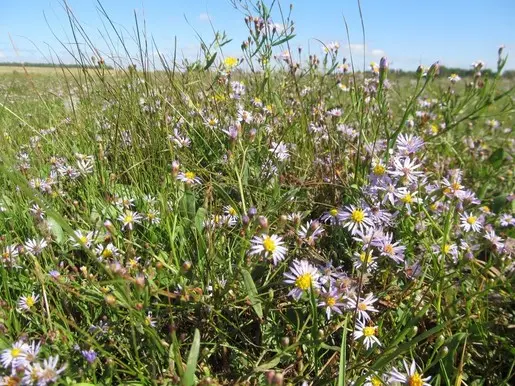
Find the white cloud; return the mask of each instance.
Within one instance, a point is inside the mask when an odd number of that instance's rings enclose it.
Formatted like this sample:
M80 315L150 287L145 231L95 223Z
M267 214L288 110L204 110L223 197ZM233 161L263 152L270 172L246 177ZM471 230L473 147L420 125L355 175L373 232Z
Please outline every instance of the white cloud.
M374 49L372 50L371 51L371 56L376 57L381 57L385 56L385 51L384 51L380 49Z
M355 43L351 43L350 46L350 51L351 51L353 55L358 54L363 54L366 48L366 46L362 44Z
M212 16L207 13L201 13L199 16L199 20L205 22L212 20Z
M0 58L5 58L6 56L4 52L0 50Z

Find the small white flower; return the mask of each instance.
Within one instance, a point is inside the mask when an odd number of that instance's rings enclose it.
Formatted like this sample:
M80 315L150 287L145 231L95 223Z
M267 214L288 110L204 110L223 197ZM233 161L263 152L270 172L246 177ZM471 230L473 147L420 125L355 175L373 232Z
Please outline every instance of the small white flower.
M368 209L364 208L356 207L354 205L350 205L345 208L343 212L339 213L339 219L342 223L343 227L347 228L353 236L359 232L366 232L374 225L369 217L369 213Z
M193 172L190 171L186 172L180 172L177 176L177 180L181 181L189 185L200 184L201 184L201 182L200 178L196 176L197 175Z
M34 255L38 255L46 248L48 244L45 239L35 240L37 239L30 239L28 240L27 240L24 246L26 250Z
M269 150L275 157L281 161L283 161L289 158L290 156L289 150L286 144L282 142L277 143L273 141Z
M26 311L32 311L34 308L39 299L39 295L35 295L33 292L31 295L27 296L23 296L19 299L18 304L19 309Z
M348 303L351 310L357 309L358 315L359 318L364 321L369 321L370 319L369 312L379 312L373 305L378 299L374 297L372 293L369 293L366 298L359 298L359 300L355 297L349 299Z
M364 337L363 342L367 350L371 348L375 344L381 346L380 342L376 335L378 330L377 326L368 326L362 321L358 319L356 323L356 328L353 333L355 341L363 337Z
M76 247L82 247L89 248L91 245L91 241L92 243L94 233L90 232L86 233L80 230L76 230L75 232L74 230L74 236L71 236L69 240L74 243L73 246Z
M263 235L259 236L255 236L251 241L252 245L249 254L252 255L258 254L262 254L266 257L271 255L274 265L277 265L280 261L284 260L285 256L287 252L287 248L283 246L284 242L283 242L281 237L276 235Z
M460 219L461 221L460 226L463 230L467 232L471 231L478 232L482 229L481 219L473 215L466 212L462 213L464 214L460 214Z
M311 288L316 289L320 287L320 283L318 281L320 274L317 268L311 264L306 260L298 261L300 260L294 260L289 272L283 273L286 278L285 283L294 285L294 288L287 294L297 300L300 298L304 292L309 292Z
M429 376L423 379L421 375L417 370L416 362L413 360L410 367L404 359L403 361L405 369L405 373L401 373L394 367L390 373L389 382L398 382L403 385L410 386L432 386L427 382L432 378Z
M135 223L141 223L142 218L143 218L139 213L131 211L126 211L125 213L120 215L118 218L123 224L123 229L127 229L132 230L134 226Z
M5 369L12 365L13 369L19 367L24 367L27 363L26 356L27 358L27 353L28 345L20 341L13 343L11 348L3 350L0 356L0 361Z

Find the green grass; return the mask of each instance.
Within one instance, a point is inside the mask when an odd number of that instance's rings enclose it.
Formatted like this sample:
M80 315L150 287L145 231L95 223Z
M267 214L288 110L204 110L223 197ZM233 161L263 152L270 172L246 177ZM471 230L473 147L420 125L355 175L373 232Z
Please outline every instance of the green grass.
M497 70L453 84L433 68L426 73L404 75L340 70L343 46L338 54L318 54L319 62L273 60L275 55L288 49L292 30L258 35L250 22L249 46L242 51L243 62L229 69L224 63L223 46L229 38L219 34L212 44L205 42L205 58L195 63L153 63L163 69L155 72L138 62L137 69L52 69L0 73L0 207L0 347L7 365L0 368L6 382L17 383L33 369L34 379L48 380L35 363L54 369L42 360L59 355L57 384L161 384L165 385L268 384L360 385L367 384L390 384L393 367L405 373L403 362L416 362L418 373L431 377L430 385L508 385L513 373L513 225L504 224L513 213L514 83L501 75L506 59L500 55ZM351 205L364 211L366 228L382 230L367 247L351 233L346 213ZM354 334L362 319L357 299L370 294L375 298L364 332L374 332L380 343L369 348ZM14 344L42 342L36 359L19 360L17 373L7 358ZM252 254L254 244L271 250L280 245L264 235L279 236L288 252L275 263L266 250ZM290 17L263 5L242 10L267 19L272 14L289 26ZM297 260L306 262L302 273L323 279L284 280ZM386 233L405 250L395 260L383 252ZM395 175L407 158L420 166L411 181ZM421 147L403 152L402 143L407 134L424 141ZM388 175L397 193L390 201L384 188ZM21 307L20 298L37 296L32 307ZM185 183L179 179L192 172L200 183ZM41 253L33 248L30 239L46 241ZM131 230L123 225L129 215L137 220ZM464 215L481 228L468 231ZM79 64L86 65L87 54L75 52ZM71 28L80 33L80 27L70 14ZM331 209L339 211L339 221L331 220ZM335 305L329 317L324 305ZM289 152L277 154L284 143Z

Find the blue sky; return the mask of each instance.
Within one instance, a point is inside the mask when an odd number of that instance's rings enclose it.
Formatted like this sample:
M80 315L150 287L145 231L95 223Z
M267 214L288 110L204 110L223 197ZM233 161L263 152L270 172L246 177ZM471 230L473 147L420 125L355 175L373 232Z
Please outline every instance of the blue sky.
M363 47L357 0L295 0L292 14L297 35L291 46L321 54L320 41L340 41L344 56L348 56L348 42L343 21L344 15L349 24L351 46L354 54L362 56L364 50L368 61L377 61L385 54L394 68L415 69L419 64L428 65L437 60L447 66L468 67L471 62L480 59L494 67L498 48L503 43L508 53L515 51L515 0L434 0L430 1L412 0L361 0L366 32L366 45ZM193 58L200 48L196 33L207 39L213 35L211 23L216 30L225 30L235 41L224 50L226 55L238 55L240 45L247 35L242 13L233 8L229 0L103 0L102 4L113 21L123 28L124 38L131 40L134 35L134 10L141 20L146 20L148 34L152 36L160 51L170 57L177 37L179 56ZM65 63L72 60L53 34L68 46L72 40L62 0L1 0L2 6L0 17L0 61L45 61L57 54ZM69 5L94 43L102 50L107 49L104 40L107 21L99 12L96 0L68 0ZM508 68L515 69L515 57L508 62ZM288 9L289 1L280 1L284 9ZM11 39L16 47L15 52Z

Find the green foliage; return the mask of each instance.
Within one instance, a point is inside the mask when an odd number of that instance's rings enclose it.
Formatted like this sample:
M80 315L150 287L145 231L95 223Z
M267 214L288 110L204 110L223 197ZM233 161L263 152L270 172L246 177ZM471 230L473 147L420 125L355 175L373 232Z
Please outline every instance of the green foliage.
M0 348L5 354L15 344L41 342L38 364L59 354L57 384L161 384L165 385L268 384L365 384L375 377L389 384L393 368L405 373L404 360L435 385L509 384L513 374L513 252L514 244L513 209L513 81L501 74L507 59L500 53L496 70L469 73L437 66L407 74L389 72L384 63L368 72L358 71L341 56L347 49L333 43L321 44L321 51L307 58L290 51L295 38L291 7L286 14L279 3L234 1L248 30L239 58L226 57L222 49L232 40L224 33L216 33L211 42L200 39L201 55L195 62L152 62L143 32L136 28L140 59L112 70L87 53L96 51L68 9L78 71L65 67L48 73L0 74L0 147ZM112 62L119 47L129 54L128 43L99 3L99 10L113 33ZM365 216L364 228L375 228L373 244L351 229ZM362 316L364 298L370 293L374 309ZM8 363L0 374L11 377L13 367ZM447 79L452 72L464 77L460 82ZM24 376L29 368L22 363L17 375ZM367 344L364 337L376 337L380 343Z

